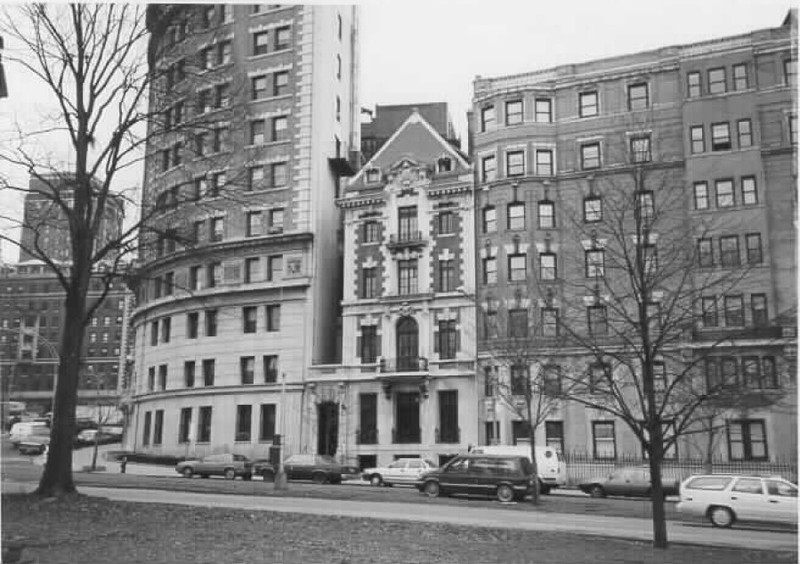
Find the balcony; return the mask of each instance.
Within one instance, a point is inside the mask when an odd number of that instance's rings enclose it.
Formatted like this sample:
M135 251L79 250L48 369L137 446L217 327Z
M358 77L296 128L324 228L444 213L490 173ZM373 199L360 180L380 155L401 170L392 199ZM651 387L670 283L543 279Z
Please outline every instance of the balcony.
M405 248L421 247L427 245L428 242L421 231L411 231L409 232L402 232L398 234L390 234L389 240L387 247L391 250L399 250Z
M460 443L460 428L447 428L443 429L435 428L435 442L441 444L456 444Z
M359 428L356 432L356 444L361 445L374 445L378 444L378 432L377 428Z
M392 444L419 444L421 441L421 429L418 427L406 427L399 429L392 428Z
M409 372L428 372L428 360L423 357L415 357L382 358L380 361L380 373Z

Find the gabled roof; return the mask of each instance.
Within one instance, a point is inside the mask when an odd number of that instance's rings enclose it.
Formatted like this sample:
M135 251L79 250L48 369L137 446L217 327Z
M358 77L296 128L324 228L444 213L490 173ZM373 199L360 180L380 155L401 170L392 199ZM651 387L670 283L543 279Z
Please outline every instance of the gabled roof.
M349 186L353 187L363 185L364 171L371 168L386 170L404 158L426 165L434 164L443 155L450 157L453 162L453 172L468 172L470 165L463 155L441 136L436 130L416 109L383 145L380 149L359 171L350 181Z

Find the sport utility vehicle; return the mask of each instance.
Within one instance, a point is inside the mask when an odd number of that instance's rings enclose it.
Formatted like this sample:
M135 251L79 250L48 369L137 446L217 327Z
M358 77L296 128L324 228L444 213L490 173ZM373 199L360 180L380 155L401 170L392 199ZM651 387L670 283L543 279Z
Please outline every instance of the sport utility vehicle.
M531 461L526 456L468 454L457 456L440 469L423 474L415 484L419 491L430 497L436 497L442 494L460 494L494 496L501 502L509 502L525 496L533 487L535 478Z
M681 514L708 518L715 527L729 527L738 520L797 524L797 486L779 477L765 477L749 475L732 475L715 474L691 476L680 485L680 501L676 507Z
M196 474L206 478L211 475L222 475L228 480L233 480L236 476L240 476L245 480L250 480L252 475L252 462L242 455L226 453L209 455L199 460L190 460L179 462L176 466L176 472L187 478L191 478Z

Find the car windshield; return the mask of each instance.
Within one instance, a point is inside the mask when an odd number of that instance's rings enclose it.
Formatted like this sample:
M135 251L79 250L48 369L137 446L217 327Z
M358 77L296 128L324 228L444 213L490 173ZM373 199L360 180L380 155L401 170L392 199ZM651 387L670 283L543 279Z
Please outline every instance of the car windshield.
M330 464L336 464L335 460L331 456L327 455L320 455L317 460L321 463Z

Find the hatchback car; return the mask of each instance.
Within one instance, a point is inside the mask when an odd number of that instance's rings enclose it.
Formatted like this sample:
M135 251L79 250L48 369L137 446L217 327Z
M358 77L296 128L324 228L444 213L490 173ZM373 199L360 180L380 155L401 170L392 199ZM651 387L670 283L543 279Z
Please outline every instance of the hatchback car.
M374 486L392 486L396 484L414 484L420 477L424 473L438 468L434 463L428 460L419 458L400 458L382 467L370 468L362 470L362 478Z
M476 455L469 454L457 456L441 468L423 474L415 484L418 490L429 497L436 497L442 494L458 494L494 496L501 502L508 502L522 498L529 493L534 486L535 477L530 459L524 456L488 455Z
M620 496L651 498L651 483L649 467L642 466L640 467L625 467L614 470L609 476L602 478L595 478L578 484L579 489L593 497ZM679 481L667 479L662 473L662 487L665 496L678 495Z
M210 455L198 460L190 460L179 462L176 466L176 472L187 478L191 478L196 475L206 478L212 475L220 475L231 481L240 475L244 480L250 480L252 476L252 462L242 455L225 453Z
M325 455L301 454L294 454L285 459L283 465L287 480L310 480L318 484L329 483L336 484L341 483L343 479L354 479L359 477L359 471L357 467L336 462L333 457ZM253 474L262 476L265 481L273 481L277 470L273 465L266 461L261 461L253 467Z
M716 527L730 527L737 521L769 522L798 525L797 486L779 477L765 477L749 475L732 475L712 474L692 476L682 483L680 489L680 500L676 507L682 515L706 518Z

